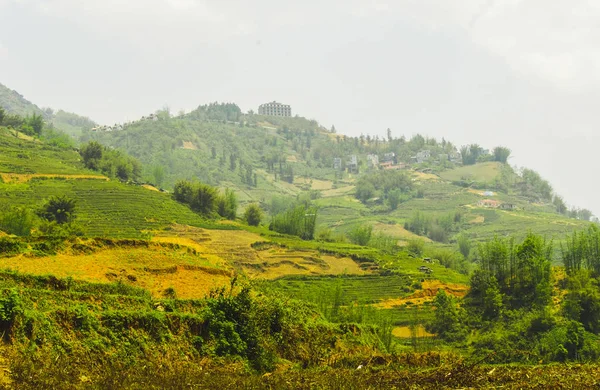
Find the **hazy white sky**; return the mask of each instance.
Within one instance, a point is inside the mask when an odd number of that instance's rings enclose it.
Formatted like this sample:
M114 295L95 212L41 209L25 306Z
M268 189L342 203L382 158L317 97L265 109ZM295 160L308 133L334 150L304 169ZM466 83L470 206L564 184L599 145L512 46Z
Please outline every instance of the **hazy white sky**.
M314 119L345 134L383 134L389 126L396 136L420 133L451 140L458 144L478 143L487 148L502 144L513 149L512 163L537 169L569 203L591 209L600 216L600 185L594 168L600 136L596 128L600 86L600 1L585 0L347 0L332 1L218 0L206 1L184 0L0 0L0 81L38 105L66 109L108 124L139 117L167 105L174 111L213 101L234 101L246 111L272 99L291 104L294 113Z

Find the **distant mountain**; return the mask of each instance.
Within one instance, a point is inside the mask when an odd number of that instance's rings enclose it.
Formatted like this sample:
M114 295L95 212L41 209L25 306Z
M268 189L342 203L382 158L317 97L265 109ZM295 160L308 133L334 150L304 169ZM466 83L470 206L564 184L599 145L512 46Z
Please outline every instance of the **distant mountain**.
M51 123L54 127L76 138L80 136L83 131L92 129L98 125L94 121L89 118L65 111L60 109L56 111L50 108L41 109L40 107L26 99L18 92L9 88L0 83L0 107L4 108L8 113L15 114L25 117L33 114L42 115L47 123Z
M0 83L0 107L4 108L8 112L12 114L16 114L24 117L29 115L36 114L43 115L46 120L51 119L51 114L45 112L36 105L23 97L21 94L16 91L11 89Z

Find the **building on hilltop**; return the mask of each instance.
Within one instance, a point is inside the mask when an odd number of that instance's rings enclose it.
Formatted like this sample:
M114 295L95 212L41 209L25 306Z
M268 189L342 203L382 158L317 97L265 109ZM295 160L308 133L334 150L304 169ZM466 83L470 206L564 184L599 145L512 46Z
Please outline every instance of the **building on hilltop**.
M291 109L290 105L282 104L275 101L259 105L258 113L259 115L276 116L291 117Z

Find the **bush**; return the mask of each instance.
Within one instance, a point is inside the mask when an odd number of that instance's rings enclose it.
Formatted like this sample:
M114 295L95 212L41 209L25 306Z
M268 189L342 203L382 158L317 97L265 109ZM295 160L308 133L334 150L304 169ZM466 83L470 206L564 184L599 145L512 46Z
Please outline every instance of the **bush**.
M17 207L10 209L10 210L0 217L0 230L1 230L9 234L13 234L19 236L29 236L34 225L34 217L30 210L24 208Z
M244 220L248 225L253 226L258 226L262 220L263 214L262 210L258 204L254 203L248 205L244 213Z
M354 228L348 233L348 237L352 243L359 245L364 246L368 245L371 239L372 235L373 228L370 224L366 226L358 226Z
M24 244L17 240L7 237L0 237L0 255L12 255L20 253L24 248Z
M283 213L274 216L268 230L270 230L285 234L295 235L305 240L313 240L316 225L317 211L317 207L306 207L302 205L298 205L293 208Z
M39 212L39 216L51 222L55 222L58 224L64 224L73 221L75 218L75 212L76 204L75 200L64 196L53 196L44 204Z

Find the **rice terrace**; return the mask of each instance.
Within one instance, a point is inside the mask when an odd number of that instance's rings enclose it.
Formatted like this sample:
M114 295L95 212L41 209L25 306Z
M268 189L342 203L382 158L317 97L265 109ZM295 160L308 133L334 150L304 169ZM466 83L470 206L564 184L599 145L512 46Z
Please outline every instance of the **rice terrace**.
M284 4L178 1L113 4L109 2L0 2L0 75L37 101L50 100L92 113L95 118L32 103L18 92L0 83L0 389L592 389L600 387L600 221L591 209L597 200L594 173L596 118L587 116L597 79L588 74L594 62L579 63L576 55L593 50L585 34L600 15L587 4L524 8L523 2L478 4L429 2L368 2L359 0L346 4ZM525 23L505 24L515 11ZM225 95L241 103L213 101ZM566 27L575 19L578 34Z

